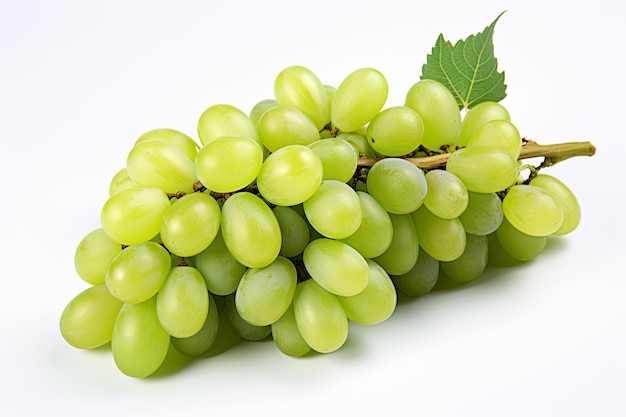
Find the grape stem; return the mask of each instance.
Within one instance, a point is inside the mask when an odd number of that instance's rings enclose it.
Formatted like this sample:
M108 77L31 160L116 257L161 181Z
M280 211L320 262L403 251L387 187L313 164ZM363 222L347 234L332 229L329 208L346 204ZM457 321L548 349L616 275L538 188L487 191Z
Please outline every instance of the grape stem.
M589 142L569 142L556 144L542 145L532 140L524 138L519 160L532 158L543 157L544 160L540 167L548 167L573 157L580 156L593 156L596 150L595 146ZM425 170L438 169L445 169L447 160L452 153L447 153L437 154L437 155L405 159L420 168ZM359 158L357 165L360 167L371 167L378 161L384 158Z

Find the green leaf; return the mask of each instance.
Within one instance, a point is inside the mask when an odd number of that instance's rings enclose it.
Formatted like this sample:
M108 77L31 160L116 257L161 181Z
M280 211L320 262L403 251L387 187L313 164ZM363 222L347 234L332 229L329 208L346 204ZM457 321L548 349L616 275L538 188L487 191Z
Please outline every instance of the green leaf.
M459 40L454 46L440 34L432 51L427 57L427 62L423 65L421 79L434 79L445 85L454 95L461 109L466 108L468 109L481 102L488 101L499 101L506 97L506 85L504 81L504 72L497 72L497 60L494 55L493 36L495 25L504 12L502 12L485 30L464 40Z

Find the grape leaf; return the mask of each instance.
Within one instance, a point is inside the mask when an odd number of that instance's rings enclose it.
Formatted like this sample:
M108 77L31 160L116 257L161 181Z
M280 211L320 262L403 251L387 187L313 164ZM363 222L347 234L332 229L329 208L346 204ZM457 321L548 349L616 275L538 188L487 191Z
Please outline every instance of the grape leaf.
M452 92L456 99L460 109L468 109L483 101L500 101L506 97L506 85L504 81L504 71L497 72L497 60L494 55L493 36L495 25L504 12L502 12L485 30L464 40L459 40L454 46L440 34L432 51L427 57L427 62L423 65L421 79L433 79L442 83Z

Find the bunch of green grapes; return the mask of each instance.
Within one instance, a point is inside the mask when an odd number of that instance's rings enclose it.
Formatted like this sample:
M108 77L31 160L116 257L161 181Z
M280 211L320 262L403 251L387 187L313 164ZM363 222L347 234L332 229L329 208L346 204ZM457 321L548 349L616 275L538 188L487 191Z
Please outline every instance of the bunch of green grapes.
M188 356L202 356L217 341L219 323L229 323L242 340L259 340L271 337L280 351L296 358L312 351L327 353L339 349L347 340L350 321L369 326L387 320L396 309L398 292L417 297L432 291L441 272L461 284L481 277L495 245L509 256L526 262L540 254L549 236L570 233L578 225L581 210L572 192L555 177L535 173L528 179L520 179L521 137L504 106L489 101L476 106L463 117L452 94L438 81L420 80L407 91L405 105L384 108L389 88L385 77L376 69L362 68L350 73L336 88L322 83L312 71L295 65L280 72L274 81L274 97L259 101L248 114L229 104L212 105L198 118L197 141L174 129L152 129L137 139L128 154L126 166L114 175L101 214L101 224L82 239L75 251L75 270L90 286L71 300L61 315L60 328L64 339L75 348L90 349L110 343L113 359L120 371L131 377L148 377L160 367L171 347ZM406 158L448 152L447 165L424 171ZM364 158L377 158L369 166L358 163Z

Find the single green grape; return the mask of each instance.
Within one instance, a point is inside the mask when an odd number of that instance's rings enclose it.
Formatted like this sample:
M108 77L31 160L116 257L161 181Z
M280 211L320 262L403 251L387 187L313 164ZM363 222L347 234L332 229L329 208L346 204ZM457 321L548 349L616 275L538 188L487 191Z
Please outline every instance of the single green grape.
M262 143L271 153L283 147L291 145L301 145L306 146L320 139L320 133L314 122L305 114L296 108L278 105L269 109L263 113L258 122L257 131Z
M411 214L414 220L420 246L430 255L434 258L440 261L452 261L460 257L465 249L466 243L466 234L461 222L458 218L450 219L443 219L438 217L429 211L427 207L423 206Z
M229 251L238 262L250 268L260 268L268 265L274 261L279 253L282 240L279 225L273 213L266 203L258 197L248 192L240 192L233 195L226 200L222 208L221 227L223 239Z
M200 331L206 320L208 313L209 305L208 292L203 277L196 268L188 266L179 266L171 269L171 270L157 295L156 308L158 319L165 330L172 336L180 338L190 337Z
M431 212L439 217L446 219L450 219L458 217L464 212L468 204L469 199L467 189L463 183L456 175L444 170L437 169L426 172L427 189L427 193L423 203Z
M273 204L281 206L294 206L303 202L312 196L317 190L323 178L323 166L322 162L315 152L308 147L300 145L291 145L282 148L271 154L264 162L258 174L257 185L262 197Z
M115 321L112 332L111 347L113 358L116 365L121 372L130 377L143 378L153 374L162 364L167 354L170 343L170 336L163 328L158 319L156 311L156 296L143 302L135 304L124 304Z
M219 205L210 194L197 192L185 195L174 202L166 213L161 224L160 235L161 240L170 252L181 257L191 257L201 252L209 246L217 234L220 226L221 217Z
M348 320L343 308L336 296L322 288L315 280L309 279L298 284L294 297L294 311L297 327L303 338L312 349L321 353L329 353L337 350L345 343L348 333Z
M81 349L94 349L107 343L111 340L114 323L123 303L111 295L106 286L102 284L89 287L74 297L65 307L60 317L60 331L65 341L73 347Z
M116 242L126 245L132 245L148 241L159 233L162 220L166 212L171 206L167 195L162 189L136 186L123 190L111 196L105 203L101 211L101 224L106 233Z
M365 125L373 119L383 107L387 99L388 93L388 85L384 76L377 70L370 68L361 68L348 75L340 84L335 91L331 107L331 121L334 126L343 131L350 132L354 131Z
M417 167L405 159L397 158L385 158L375 163L369 171L367 178L367 191L371 195L381 204L386 211L396 214L407 214L413 212L422 205L427 193L427 183L424 173Z
M447 87L437 81L430 79L425 79L419 81L412 86L407 93L405 101L405 106L414 110L419 114L424 126L422 145L428 149L435 151L439 150L443 145L453 145L457 143L458 138L461 128L461 119L459 107L454 97Z
M169 273L171 265L171 259L169 253L159 244L155 242L147 242L142 244L132 245L124 249L114 258L109 267L106 276L106 285L113 296L126 303L140 303L154 296L161 288Z
M503 218L502 201L497 193L475 193L470 191L468 194L468 204L466 209L459 217L460 220L466 232L476 235L488 235L494 232L498 228L501 223Z
M395 106L383 110L374 117L368 125L367 130L367 139L369 144L378 154L387 156L398 157L410 154L414 151L421 145L424 138L424 124L420 116L416 111L409 107L403 106Z
M336 136L337 139L341 139L346 141L350 143L354 146L358 153L362 157L373 158L377 157L376 153L369 143L365 136L357 132L339 132Z
M263 163L263 150L253 139L240 135L226 135L215 139L204 145L198 153L195 163L195 173L202 184L212 191L220 193L230 193L243 188L252 183L258 175Z
M121 245L110 238L103 228L97 228L86 235L79 243L75 251L74 258L74 263L75 269L80 278L91 285L97 285L104 284L107 270L112 261L119 253L122 249Z
M360 225L362 220L360 201L355 191L349 186L342 182L334 180L323 180L315 193L303 203L304 211L309 222L319 233L326 237L337 239L342 239L351 235L356 232Z
M503 212L509 223L518 230L526 234L533 236L547 236L557 231L561 226L563 222L563 210L562 206L549 191L537 186L531 185L516 185L511 187L503 200Z
M279 105L296 108L305 114L308 118L312 120L318 131L322 130L326 124L330 123L330 107L328 101L328 96L325 88L317 76L310 70L301 66L291 66L282 70L277 76L274 83L274 91L276 99Z
M305 249L303 255L303 261L307 271L318 284L326 290L334 294L346 296L356 295L365 289L369 280L369 269L366 260L355 249L344 243L336 240L325 238L319 238L310 242Z
M127 157L126 169L133 182L141 186L160 188L168 193L187 192L192 192L194 184L197 180L193 162L184 152L174 145L160 140L145 140L134 145Z
M279 256L274 262L264 268L251 268L246 271L241 280L235 294L235 304L240 317L249 323L258 326L265 326L270 325L279 319L286 311L292 302L297 282L297 274L295 266L289 259Z

